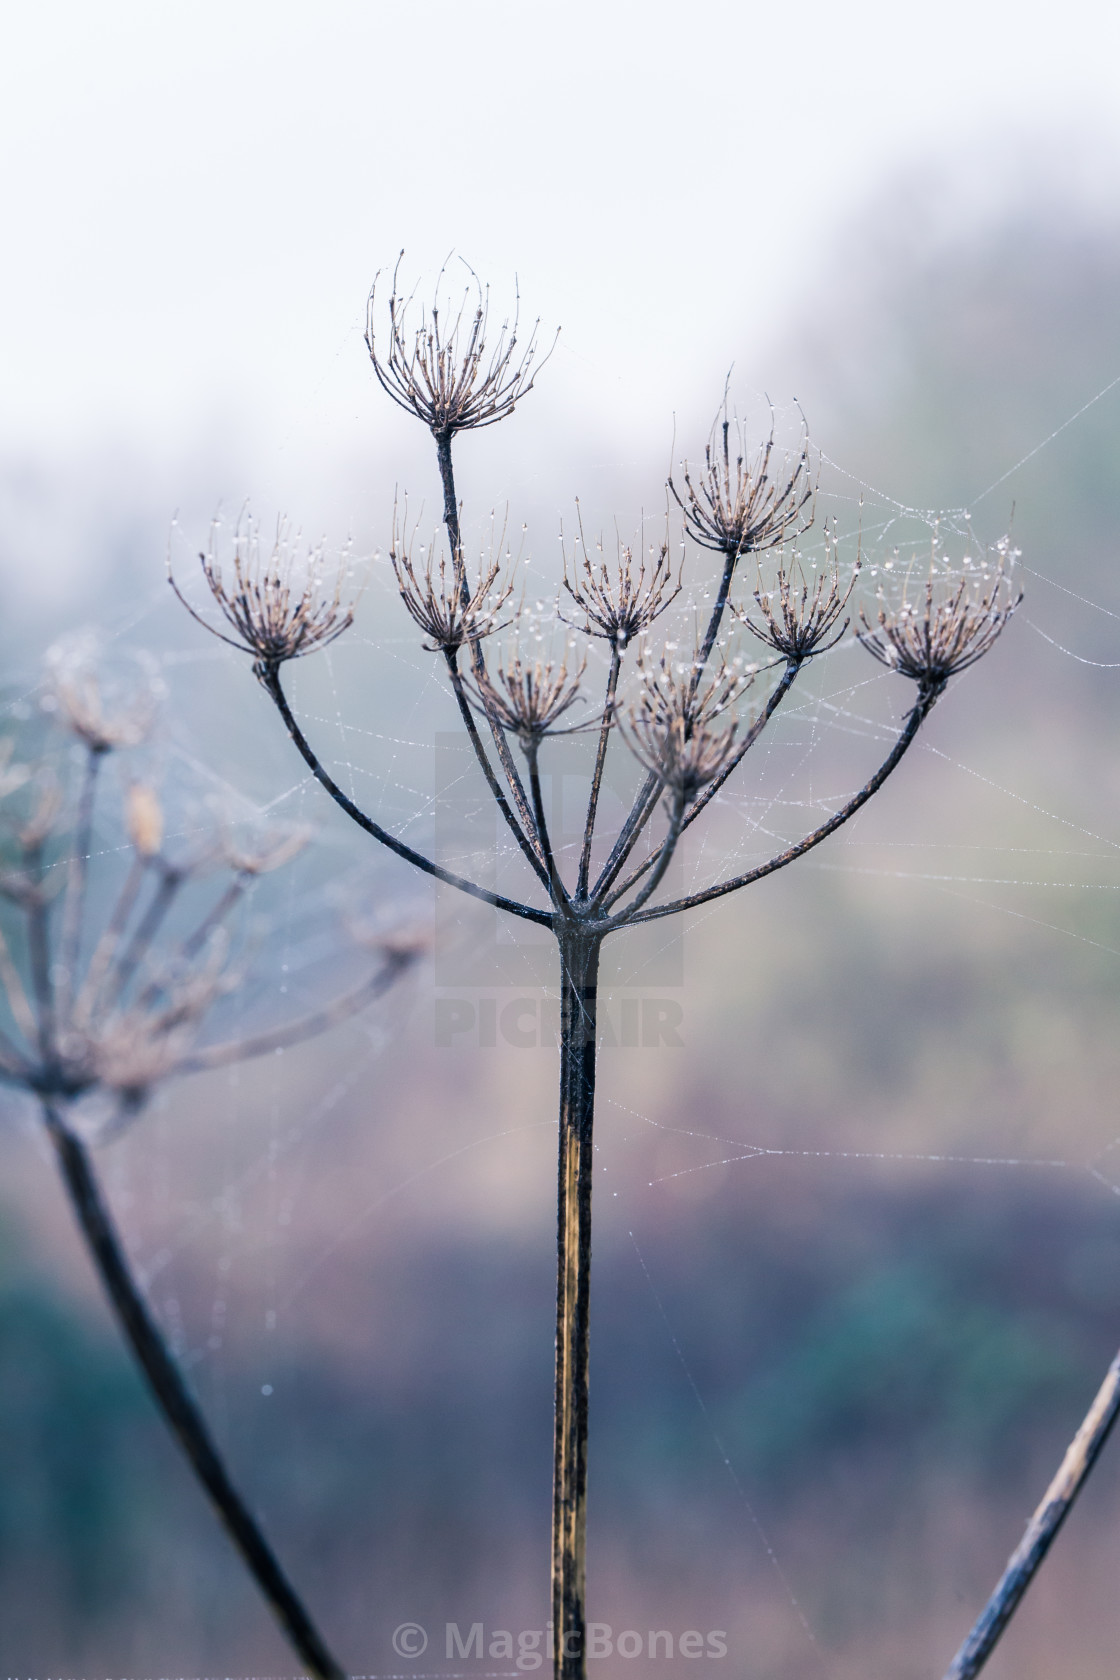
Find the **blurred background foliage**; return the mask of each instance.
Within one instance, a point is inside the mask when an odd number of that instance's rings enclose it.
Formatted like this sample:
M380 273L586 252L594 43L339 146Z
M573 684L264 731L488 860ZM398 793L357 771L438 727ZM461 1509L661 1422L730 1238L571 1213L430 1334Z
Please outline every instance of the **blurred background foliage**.
M1116 843L1120 636L1120 388L1103 398L1003 483L993 483L1120 373L1120 225L1061 200L1028 196L970 221L940 216L937 183L908 184L882 199L839 239L831 266L743 380L798 395L827 456L824 491L851 530L860 481L869 549L891 506L966 507L986 540L1013 522L1028 600L997 651L944 699L919 748L862 820L820 853L686 930L684 1050L605 1051L593 1342L591 1614L620 1627L727 1627L734 1671L771 1677L938 1674L980 1606L1116 1348L1120 1318ZM438 967L375 1029L354 1023L272 1065L177 1088L105 1157L114 1204L242 1480L336 1645L360 1673L394 1672L390 1631L407 1618L441 1631L444 1620L536 1628L546 1613L552 1347L552 1052L432 1047ZM15 1114L0 1143L0 1621L7 1672L285 1672L286 1655L157 1423L96 1296L34 1135ZM162 600L132 628L131 605L155 601L168 505L155 492L130 525L96 531L99 553L65 610L157 644L172 691L172 728L240 789L267 801L292 785L290 753L242 663L218 659ZM990 1672L997 1676L1113 1676L1119 1627L1113 1575L1120 1474L1114 1445ZM544 531L573 493L623 509L656 504L659 465L560 437L545 381L486 456L485 482L536 499ZM360 618L354 647L294 683L310 715L352 714L385 736L415 737L441 715L392 652L404 619L386 630ZM323 835L308 892L363 855L341 821L307 797ZM63 613L30 600L0 626L9 670ZM8 494L0 546L13 565L28 501ZM860 743L839 733L828 775L854 786ZM186 488L184 530L202 530L203 482ZM378 858L374 889L389 899L407 883ZM824 702L856 681L846 667L817 690ZM467 499L482 446L470 439L462 471ZM390 767L381 769L385 800L408 802ZM469 942L481 925L468 908L456 936Z

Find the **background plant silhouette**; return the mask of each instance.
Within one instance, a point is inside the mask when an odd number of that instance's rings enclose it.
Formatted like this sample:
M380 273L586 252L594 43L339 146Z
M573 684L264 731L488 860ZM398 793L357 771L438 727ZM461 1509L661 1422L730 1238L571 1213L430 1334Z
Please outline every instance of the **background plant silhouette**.
M95 1167L93 1148L132 1124L164 1081L269 1054L328 1029L380 997L412 962L419 947L409 937L379 941L367 979L323 1008L277 1029L225 1042L198 1042L221 1000L242 980L230 929L256 878L286 864L305 845L307 834L275 825L240 838L217 829L204 839L166 836L163 806L155 787L127 762L128 751L142 743L156 709L153 689L143 683L125 699L107 700L94 665L72 651L56 657L48 703L67 737L80 747L76 790L67 783L72 763L48 742L24 763L12 734L0 742L0 978L11 1030L0 1030L0 1081L33 1097L91 1261L153 1397L246 1565L301 1660L318 1680L340 1680L340 1669L235 1483L127 1254ZM96 854L123 829L125 866L114 884L90 880ZM116 798L105 786L107 760L123 756Z

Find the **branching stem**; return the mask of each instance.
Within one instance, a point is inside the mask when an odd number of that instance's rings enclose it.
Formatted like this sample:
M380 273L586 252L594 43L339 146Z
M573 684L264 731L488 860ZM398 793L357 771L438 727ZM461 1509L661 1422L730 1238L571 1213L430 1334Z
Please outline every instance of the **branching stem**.
M552 926L552 916L487 889L442 867L392 835L366 814L340 789L320 763L296 722L283 691L278 668L264 667L260 672L261 681L280 712L290 737L315 777L340 807L363 829L397 855L441 882L520 918L545 926Z
M345 1680L345 1671L333 1658L256 1522L233 1485L208 1428L134 1280L124 1250L85 1147L51 1104L43 1103L44 1118L71 1204L117 1320L146 1376L156 1402L214 1504L232 1540L314 1680Z
M632 918L632 923L642 923L680 912L714 900L763 878L806 854L844 824L875 794L898 764L913 741L921 723L936 699L936 694L922 693L909 712L904 726L890 754L863 788L816 830L767 862L743 874L682 899L641 911Z
M577 897L583 900L587 896L593 838L607 750L614 721L615 701L622 657L617 641L612 641L610 666L587 812L577 888Z

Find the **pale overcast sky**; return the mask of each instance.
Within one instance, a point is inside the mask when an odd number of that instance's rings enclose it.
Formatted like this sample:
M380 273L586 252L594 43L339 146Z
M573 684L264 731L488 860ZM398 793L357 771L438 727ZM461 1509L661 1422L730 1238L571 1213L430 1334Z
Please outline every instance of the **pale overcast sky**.
M454 247L505 293L516 269L527 308L564 329L551 377L561 400L665 415L688 389L720 380L731 355L764 340L793 298L823 283L831 233L888 178L913 165L981 183L1037 135L1101 192L1120 182L1120 10L1112 0L948 0L904 7L895 0L692 0L411 0L407 3L107 0L97 5L44 2L7 9L0 54L0 223L4 231L0 448L9 458L80 452L112 439L165 459L222 433L302 447L368 422L370 379L358 336L372 272L405 245L410 273L428 273Z

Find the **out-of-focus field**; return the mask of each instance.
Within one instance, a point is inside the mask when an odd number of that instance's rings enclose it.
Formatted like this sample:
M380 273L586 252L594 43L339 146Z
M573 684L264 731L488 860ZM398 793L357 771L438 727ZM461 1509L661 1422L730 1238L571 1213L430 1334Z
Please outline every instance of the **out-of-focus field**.
M616 996L679 1002L683 1045L604 1049L596 1190L590 1536L591 1616L615 1629L726 1629L729 1672L775 1680L937 1676L980 1607L1120 1341L1120 1130L1116 1018L1120 935L1120 386L985 496L981 494L1120 373L1120 230L1040 207L941 241L917 236L893 199L853 232L801 324L737 382L799 397L826 454L821 501L851 534L860 480L868 555L892 507L968 507L981 540L1011 528L1023 555L1024 608L992 655L948 692L909 759L860 819L801 865L689 922L655 982L642 984L652 952L617 945ZM159 1312L175 1330L204 1404L290 1569L355 1674L399 1674L392 1629L415 1620L433 1636L423 1673L511 1667L443 1660L443 1624L534 1630L547 1618L553 1275L554 1048L437 1040L437 999L541 1000L502 946L480 988L463 984L465 956L492 936L487 916L441 902L435 958L372 1016L261 1066L180 1085L102 1157L112 1197ZM177 1458L117 1342L27 1118L11 1104L0 1144L0 1648L8 1673L286 1673L290 1659ZM124 599L156 590L164 540L157 519L140 532L102 533L104 580L82 610L163 655L174 737L262 803L295 787L295 759L247 670L166 606L130 628ZM382 582L369 587L351 643L291 679L303 711L397 821L416 787L444 792L414 743L453 726ZM994 1680L1111 1680L1116 1673L1120 1447L1113 1444L990 1670ZM505 429L464 443L460 478L469 508L525 493L542 550L575 494L628 522L659 500L661 463L551 435L546 377ZM881 724L902 714L905 688L852 647L823 662L808 704L783 721L749 791L769 790L774 834L798 832L798 804L854 788L876 762ZM283 808L320 820L322 842L298 879L333 914L326 882L368 867L365 897L417 899L413 881L372 857L306 788ZM748 843L732 807L685 867L703 872ZM30 610L2 636L20 680L43 624ZM401 456L432 499L431 471L409 435ZM8 484L4 564L13 564L19 489Z

